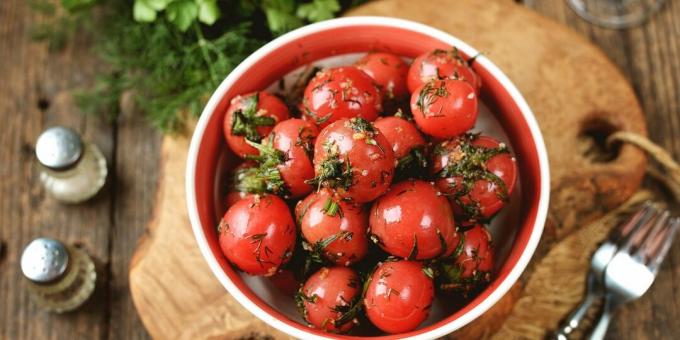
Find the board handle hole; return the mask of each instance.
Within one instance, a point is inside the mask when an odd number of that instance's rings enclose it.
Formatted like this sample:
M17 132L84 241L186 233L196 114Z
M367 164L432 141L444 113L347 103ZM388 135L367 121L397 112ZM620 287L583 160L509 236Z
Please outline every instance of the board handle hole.
M607 163L613 161L619 156L620 150L620 142L610 146L607 145L607 140L610 135L620 129L609 121L600 117L588 119L582 124L578 138L579 149L581 154L587 159L594 163Z

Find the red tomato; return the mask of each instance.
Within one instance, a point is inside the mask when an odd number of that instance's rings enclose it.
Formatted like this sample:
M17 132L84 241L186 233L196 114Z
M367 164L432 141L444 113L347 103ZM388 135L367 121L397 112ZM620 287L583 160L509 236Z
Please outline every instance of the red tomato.
M301 228L302 235L309 244L306 249L311 251L313 256L321 256L338 265L348 266L364 258L368 247L366 232L368 225L368 214L362 207L335 197L327 189L316 193L312 193L310 200L300 201L304 206L298 209L298 223Z
M423 174L428 167L427 146L426 142L414 124L402 118L396 117L380 117L374 124L377 129L382 133L390 144L397 160L396 174L399 178L416 177L421 174Z
M290 119L280 123L273 129L272 133L274 137L274 148L281 151L285 154L285 162L279 165L278 168L292 198L301 197L311 192L313 189L306 181L314 177L314 168L311 160L314 146L314 141L318 134L318 130L313 123L304 121L300 119Z
M271 195L248 195L232 206L225 214L218 228L220 245L223 253L231 263L243 271L251 275L257 275L270 276L276 273L280 266L290 260L296 242L296 227L285 202L277 196Z
M427 318L434 296L434 289L432 279L419 261L389 261L381 264L371 276L364 299L364 309L369 320L381 330L391 334L407 332L413 330Z
M452 264L445 263L442 267L442 272L445 283L441 284L441 288L446 291L460 291L464 293L479 287L485 283L490 282L494 264L494 259L491 238L489 233L484 226L478 224L463 233L463 245L460 253L455 259Z
M460 240L457 234L451 207L445 197L440 195L433 185L427 182L415 180L406 180L392 186L387 193L374 202L370 214L369 220L371 239L390 254L403 258L423 260L451 254Z
M281 269L275 274L268 278L280 292L289 297L293 297L300 287L301 283L295 278L295 275L292 270L288 269Z
M391 146L395 157L398 160L408 155L414 147L426 147L426 142L415 126L410 122L404 119L397 117L381 117L373 124L385 137Z
M474 90L468 83L458 80L439 80L426 83L413 93L410 104L414 120L420 129L427 134L440 139L451 138L466 132L474 126L478 115L478 98Z
M517 170L515 159L510 153L506 145L490 137L468 134L442 143L434 148L433 172L437 178L436 183L437 187L450 198L455 214L465 220L474 221L489 218L501 209L508 200L515 186Z
M310 81L305 90L303 100L304 109L303 113L317 123L320 127L324 127L338 120L345 118L361 117L369 121L374 121L382 110L382 96L370 76L354 66L327 69L318 72L314 78Z
M468 83L478 92L481 87L481 79L472 69L467 62L459 54L456 48L449 51L438 49L420 56L413 61L408 73L408 88L413 93L419 87L432 80L451 79L460 79Z
M264 91L260 91L240 96L233 98L225 116L223 127L224 134L227 142L230 148L234 153L243 158L247 155L257 155L258 153L256 149L246 143L246 139L252 142L260 142L262 138L268 135L276 123L288 119L289 113L287 106L279 98Z
M398 56L392 54L379 52L373 52L366 55L355 63L356 67L368 74L382 90L382 92L387 99L401 98L408 95L407 80L406 80L409 68L406 62Z
M341 197L350 199L357 203L365 203L373 200L387 191L394 175L395 161L394 152L385 137L369 122L361 118L338 120L322 130L315 144L314 165L317 185L334 189Z
M257 170L246 174L247 178L241 181L244 191L255 193L262 193L269 192L287 198L298 198L311 192L314 188L305 182L314 177L314 170L311 158L314 140L318 134L318 130L314 124L300 119L289 119L277 124L267 140L260 144L251 144L259 151L259 156L252 157L258 162Z
M296 297L299 308L305 320L315 328L336 333L345 332L352 328L356 321L355 317L358 310L358 300L360 296L360 279L352 269L345 267L324 267L310 277L301 289Z

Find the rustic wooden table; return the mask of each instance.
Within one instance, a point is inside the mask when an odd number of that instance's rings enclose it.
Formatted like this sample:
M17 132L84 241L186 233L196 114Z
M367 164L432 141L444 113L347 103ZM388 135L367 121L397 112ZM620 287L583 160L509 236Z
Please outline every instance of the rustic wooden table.
M134 309L128 288L127 275L131 255L152 213L158 170L160 134L146 124L136 111L124 109L114 122L78 111L71 94L74 90L90 85L94 74L101 67L91 53L87 52L88 41L79 40L58 52L50 52L44 44L30 40L30 28L40 19L24 0L1 0L0 5L0 84L0 243L0 339L65 339L88 338L133 339L148 337ZM599 45L620 68L634 87L645 109L651 139L663 146L680 159L680 1L668 0L663 10L641 27L620 31L597 28L578 18L562 0L526 0L518 2L571 27ZM18 260L23 246L36 236L48 236L83 245L97 259L102 279L93 298L79 311L62 316L43 312L30 300L19 272ZM76 206L62 205L47 197L39 184L34 159L33 146L38 135L46 127L55 124L71 126L99 145L108 159L111 171L107 186L91 202ZM609 334L610 339L675 338L680 337L680 295L673 290L680 286L680 247L675 247L651 291L642 299L627 306L618 314Z

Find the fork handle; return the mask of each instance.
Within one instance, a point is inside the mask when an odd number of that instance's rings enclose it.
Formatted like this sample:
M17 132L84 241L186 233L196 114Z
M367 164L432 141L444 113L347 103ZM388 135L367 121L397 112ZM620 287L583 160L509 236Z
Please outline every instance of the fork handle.
M588 337L589 340L602 340L605 336L612 317L612 313L616 306L615 300L610 294L606 294L605 298L603 310L599 318L592 331Z
M569 336L579 325L598 296L593 288L596 282L589 282L593 280L592 275L588 275L588 288L586 293L580 303L558 327L554 334L554 339L561 340L566 340Z

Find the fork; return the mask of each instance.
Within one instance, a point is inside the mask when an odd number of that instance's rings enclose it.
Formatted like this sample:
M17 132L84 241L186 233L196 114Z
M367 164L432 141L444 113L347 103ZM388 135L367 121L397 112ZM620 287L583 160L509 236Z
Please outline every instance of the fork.
M602 340L605 335L615 309L625 303L639 298L647 291L654 281L660 266L669 250L676 232L680 224L680 219L669 220L668 210L656 215L653 222L648 224L624 243L617 251L605 269L604 274L605 301L602 313L600 317L588 338L592 340Z
M612 235L597 249L593 255L586 281L586 293L580 303L559 326L557 330L554 334L554 339L561 340L566 340L571 333L577 328L591 306L596 300L604 296L605 291L603 278L606 267L614 256L620 244L625 244L641 230L652 218L657 210L652 206L651 202L646 201L641 208L626 221L620 225Z

